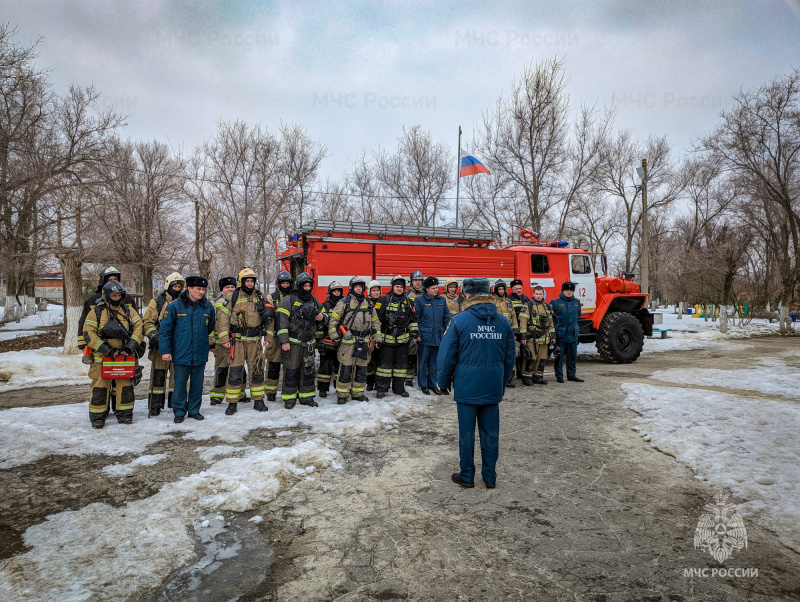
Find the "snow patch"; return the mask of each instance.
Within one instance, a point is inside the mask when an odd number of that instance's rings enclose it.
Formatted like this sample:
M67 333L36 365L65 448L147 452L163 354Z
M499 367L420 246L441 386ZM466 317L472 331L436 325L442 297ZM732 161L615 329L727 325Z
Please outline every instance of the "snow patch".
M162 452L161 454L143 455L135 459L131 462L127 464L122 464L118 463L104 467L101 471L109 476L122 477L127 476L134 473L136 468L140 466L151 466L156 464L168 456Z

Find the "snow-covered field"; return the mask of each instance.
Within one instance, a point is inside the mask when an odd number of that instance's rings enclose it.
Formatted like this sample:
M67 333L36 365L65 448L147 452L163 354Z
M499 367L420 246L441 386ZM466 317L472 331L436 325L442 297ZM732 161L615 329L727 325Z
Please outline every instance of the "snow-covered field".
M64 323L63 312L63 306L54 304L48 304L47 309L25 317L18 322L11 322L7 324L0 324L0 331L17 330L32 330L40 328ZM2 320L4 313L4 308L0 308L0 320Z
M800 449L796 441L800 428L800 369L796 368L800 354L798 350L785 353L782 359L768 358L754 362L753 368L728 370L709 369L667 370L655 372L652 378L665 382L702 387L718 387L742 392L735 394L698 388L676 387L641 384L623 384L627 396L624 405L638 413L635 430L651 445L671 455L694 472L697 478L720 488L727 488L738 498L746 501L738 506L738 513L777 533L782 543L800 552Z
M335 400L320 400L320 408L272 409L264 414L245 409L230 417L224 415L223 407L204 407L206 421L173 424L169 415L147 420L145 403L138 401L132 426L119 425L111 418L102 432L88 429L88 404L12 409L0 413L0 457L4 468L34 461L52 453L75 454L103 453L112 456L129 452L141 454L147 445L182 431L185 439L204 441L216 438L222 445L198 446L195 451L211 465L205 470L164 486L156 495L115 508L105 503L93 503L79 510L56 513L26 531L23 538L30 550L0 563L0 599L126 599L149 590L174 571L196 560L194 532L208 527L210 520L221 521L220 511L243 512L270 501L299 480L312 479L317 470L341 467L334 445L338 437L367 436L396 428L399 422L425 413L429 399L416 390L410 398L336 405ZM287 445L268 450L230 445L257 428L279 429ZM159 453L103 468L104 474L122 478L138 465L152 465L164 460ZM115 576L111 579L97 579L97 575ZM21 440L29 443L24 448L17 445Z

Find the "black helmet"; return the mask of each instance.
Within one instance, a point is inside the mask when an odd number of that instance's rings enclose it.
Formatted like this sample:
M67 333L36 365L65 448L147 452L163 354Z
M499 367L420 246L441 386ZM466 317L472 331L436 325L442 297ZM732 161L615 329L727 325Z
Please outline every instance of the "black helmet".
M395 284L402 284L403 288L407 287L406 286L406 280L400 275L396 275L391 281L392 288Z
M497 279L495 282L494 287L494 291L496 294L499 288L500 287L501 287L507 291L507 286L505 282L501 279Z
M425 278L423 282L423 288L427 289L428 288L432 286L438 286L439 282L438 278L431 276L426 278Z
M291 283L293 279L290 272L283 270L285 271L281 271L278 275L277 280L278 286L282 282L287 281Z
M306 272L302 272L296 279L296 286L299 290L305 282L309 282L313 284L313 279L310 274Z
M422 280L424 277L421 271L419 270L413 270L410 276L411 281L412 280Z
M120 293L125 294L126 290L122 283L117 281L109 281L102 285L102 300L107 303L109 302L109 298L111 294Z
M98 278L98 285L102 287L108 280L109 276L116 275L118 280L121 281L121 273L116 267L109 266L100 271Z
M349 286L351 292L355 284L361 284L365 292L367 286L367 282L365 278L360 276L355 276L350 279Z
M343 293L343 289L344 287L337 281L332 281L328 286L328 294L329 294L334 290L341 290Z

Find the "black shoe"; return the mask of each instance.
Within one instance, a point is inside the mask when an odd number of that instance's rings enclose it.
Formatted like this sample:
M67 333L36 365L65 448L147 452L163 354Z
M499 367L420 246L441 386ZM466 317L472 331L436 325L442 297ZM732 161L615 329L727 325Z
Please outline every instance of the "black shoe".
M183 422L184 420L184 416L175 416L174 419L174 423L178 424Z
M327 396L327 391L323 390L319 390L319 392L318 393L321 398L326 398Z
M402 391L399 395L402 397L406 398L410 396L410 394L406 391Z
M510 388L516 388L516 385L511 381L510 380L507 384L507 387Z
M119 424L132 424L132 409L127 411L121 411L116 413L117 420Z
M248 403L252 401L251 397L245 396L243 396L239 398L238 403Z
M284 404L285 409L293 409L296 403L297 402L293 400L291 401L285 401Z
M226 409L225 414L230 416L231 415L235 414L237 411L237 403L228 403L228 407Z
M445 391L437 387L433 387L432 390L434 394L438 396L445 395Z
M371 391L375 390L375 386L374 383L369 383L368 385L367 383L366 389L367 391Z
M150 409L150 415L153 416L159 416L161 412L161 407L159 406L155 406Z
M212 406L217 405L221 405L222 401L219 399L214 398L216 399L211 399L210 404Z
M168 398L167 407L171 409L172 407L172 402L173 392L168 392ZM162 408L163 410L163 406L162 404Z
M318 403L312 398L307 398L309 399L303 399L298 402L302 405L305 405L311 407L318 407Z
M381 399L385 398L386 394L386 392L380 391L378 391L376 395L377 399Z
M568 377L568 381L575 382L584 382L584 380L575 376L571 376L573 377Z
M405 382L405 386L409 387L413 386L413 380L406 380Z
M268 393L266 397L267 401L276 401L276 393Z
M563 378L564 377L557 377L556 380L558 383L562 383L563 384L565 382Z
M258 399L253 402L253 409L260 412L267 411L268 411L268 408L264 403L262 399Z
M496 483L494 482L488 482L484 481L486 489L492 489L496 488Z
M338 397L337 400L337 404L340 405L344 405L347 403L348 399L343 397Z
M522 378L521 381L524 386L533 386L535 382L536 381L530 378Z
M430 389L426 387L423 387L421 390L423 394L427 395L431 395L432 393Z
M352 397L353 401L368 402L370 399L366 396L362 394L362 395Z
M204 416L200 413L199 412L195 414L190 414L189 417L195 420L200 421L204 420Z
M95 429L100 429L104 428L104 420L103 422L99 421L91 421L92 428Z
M459 473L453 473L451 477L452 481L457 484L464 488L474 488L474 482L468 482L462 479Z
M545 385L549 384L548 383L548 381L543 378L544 377L539 377L538 381L534 381L538 384Z

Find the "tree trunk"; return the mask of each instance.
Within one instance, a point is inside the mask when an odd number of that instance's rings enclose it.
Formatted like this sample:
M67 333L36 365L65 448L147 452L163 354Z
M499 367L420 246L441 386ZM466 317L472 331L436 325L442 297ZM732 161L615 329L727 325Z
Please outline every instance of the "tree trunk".
M727 305L721 305L720 308L720 332L724 334L728 333L728 324Z
M683 319L684 307L684 303L685 302L681 301L678 306L679 307L678 316L677 320L681 320Z
M152 266L142 266L142 310L146 308L153 296L153 270Z
M82 282L82 262L77 251L71 250L59 254L59 260L62 268L64 289L65 311L66 316L63 355L75 355L80 353L77 340L78 334L78 324L82 310L83 303Z

